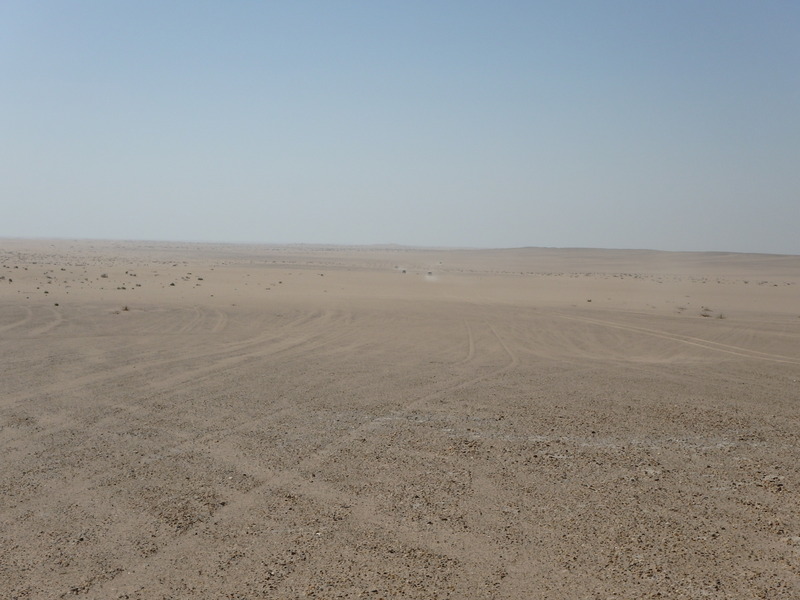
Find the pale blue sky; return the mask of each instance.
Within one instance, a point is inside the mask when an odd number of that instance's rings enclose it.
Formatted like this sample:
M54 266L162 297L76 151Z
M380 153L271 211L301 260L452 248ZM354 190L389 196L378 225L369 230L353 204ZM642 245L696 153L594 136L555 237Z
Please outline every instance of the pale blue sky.
M800 3L791 1L423 2L400 1L238 2L3 0L0 9L0 236L354 244L388 243L446 246L565 246L800 253Z

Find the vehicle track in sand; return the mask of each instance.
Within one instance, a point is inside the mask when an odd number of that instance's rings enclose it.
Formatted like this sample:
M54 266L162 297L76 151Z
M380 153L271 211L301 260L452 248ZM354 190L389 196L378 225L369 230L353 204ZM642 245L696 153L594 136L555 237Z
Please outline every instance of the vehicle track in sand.
M30 337L40 337L49 333L57 328L64 323L65 320L61 311L51 307L46 307L53 318L48 322L28 332Z
M753 359L769 361L778 363L800 365L800 359L781 355L754 350L695 337L672 333L665 331L624 324L609 320L577 316L554 312L553 314L563 319L591 324L628 331L640 334L698 347L705 349Z
M496 544L482 534L408 523L401 517L386 512L376 498L355 493L313 476L336 453L355 444L358 439L371 435L373 430L385 427L387 422L385 414L381 414L349 430L334 441L326 444L292 467L273 469L265 466L262 461L244 455L239 447L229 443L237 429L229 430L222 440L216 433L181 443L172 449L169 456L199 451L211 457L214 464L247 472L255 478L255 485L247 491L227 491L225 506L218 508L209 519L225 527L226 521L240 519L259 508L265 496L285 490L304 497L322 506L332 503L346 507L361 526L377 529L391 538L413 545L421 545L431 552L444 552L447 556L475 569L490 571L502 564L500 546L494 547L493 559L477 556L469 550L476 545L484 547ZM90 590L90 597L100 598L113 589L131 585L159 561L177 560L189 553L197 540L196 535L208 534L211 525L204 521L183 532L159 548L156 553L125 567L123 572ZM495 341L495 354L499 349L507 358L502 364L480 375L466 377L458 376L431 392L398 406L390 407L391 415L413 412L431 401L501 374L518 366L519 358L490 323L482 323ZM467 360L460 361L456 366L469 366L481 353L470 325L465 322L467 334ZM270 417L296 409L287 407L271 412Z
M56 384L44 383L38 386L30 386L25 391L4 395L1 409L6 409L35 398L53 394L61 395L128 377L147 378L149 371L162 371L166 369L180 369L181 364L187 366L182 376L167 385L174 384L201 375L209 369L218 370L249 358L264 356L279 350L285 350L303 343L303 326L308 326L313 332L318 329L319 320L332 318L330 314L320 313L311 316L303 314L292 320L278 325L275 329L268 328L244 340L233 342L219 342L211 346L207 344L194 344L177 357L154 356L167 349L158 347L126 353L123 365L106 368L100 372L79 376L69 381ZM148 384L158 389L160 379L152 376ZM199 367L195 366L198 361L209 363Z
M0 333L2 333L21 326L26 324L32 319L33 315L33 311L28 306L23 306L22 308L25 314L22 318L5 325L0 326Z

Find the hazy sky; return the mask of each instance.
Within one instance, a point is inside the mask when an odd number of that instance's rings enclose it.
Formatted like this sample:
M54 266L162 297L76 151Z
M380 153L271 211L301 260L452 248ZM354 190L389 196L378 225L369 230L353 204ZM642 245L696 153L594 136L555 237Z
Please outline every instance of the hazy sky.
M0 236L354 244L391 243L446 246L566 246L800 253L800 3L792 1L605 1L571 2L373 1L267 2L2 0L0 8Z

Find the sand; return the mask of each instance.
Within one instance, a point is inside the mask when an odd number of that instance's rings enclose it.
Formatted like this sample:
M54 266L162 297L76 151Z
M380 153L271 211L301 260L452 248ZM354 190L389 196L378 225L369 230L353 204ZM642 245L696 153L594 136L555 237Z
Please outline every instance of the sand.
M476 598L799 598L800 590L800 256L557 249L475 250L0 240L0 597L128 599L196 598Z

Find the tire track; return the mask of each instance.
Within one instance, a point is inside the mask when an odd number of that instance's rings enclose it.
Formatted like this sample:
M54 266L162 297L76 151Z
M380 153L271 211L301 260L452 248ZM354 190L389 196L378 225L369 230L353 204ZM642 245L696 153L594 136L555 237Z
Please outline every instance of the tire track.
M474 359L475 355L475 347L474 336L469 324L465 319L463 322L467 334L468 348L467 356L459 363L462 364L468 364Z
M310 316L304 315L283 325L278 332L269 331L246 340L225 345L222 349L218 350L187 353L179 357L170 359L158 358L143 361L130 359L124 365L76 378L66 383L54 383L3 398L2 407L8 408L25 401L44 395L69 392L92 385L96 385L131 375L142 376L143 372L153 368L161 369L185 363L192 363L199 360L216 358L220 362L236 357L240 353L251 348L256 348L275 339L282 339L285 329L295 329L298 324L303 325L314 319L321 319L324 314ZM154 355L154 350L146 350L138 354L139 357ZM205 367L197 371L204 371ZM254 352L247 355L258 354Z
M382 415L351 430L342 437L320 449L308 458L287 469L271 469L242 453L240 449L226 441L230 434L220 441L218 431L196 439L187 440L170 449L169 456L199 450L209 456L215 466L228 466L255 477L257 484L245 492L225 489L226 504L215 511L212 516L216 522L234 519L258 508L264 494L287 489L324 506L335 504L348 506L356 527L379 531L412 546L421 546L433 552L442 552L461 563L483 568L498 561L478 557L468 548L497 544L481 535L438 527L430 529L410 524L382 508L377 499L340 489L333 484L308 476L308 471L320 467L326 459L384 421ZM201 522L174 537L145 559L137 558L136 563L126 565L124 571L88 591L91 596L100 597L110 590L134 581L161 559L183 556L196 542L196 535L210 529L210 524ZM453 382L402 406L399 411L408 411L421 404L505 372L519 364L519 359L493 326L486 324L508 360L488 373ZM256 350L250 354L223 357L213 368L229 368L253 357L307 351L308 344L319 348L351 332L349 327L343 327L334 335L326 333L299 340L283 340L290 344L276 351ZM473 361L478 354L472 329L466 322L468 336L468 359L463 365ZM184 376L171 381L159 382L159 387L169 388L180 383ZM195 371L205 373L204 377L214 377L207 366ZM295 407L280 407L274 414L295 410ZM490 556L500 556L498 545ZM248 425L242 424L229 434ZM214 438L218 443L207 443Z
M211 364L193 368L165 379L160 379L156 382L152 380L148 385L148 390L162 392L180 386L184 389L200 386L206 381L215 377L222 371L238 368L250 363L268 358L285 359L307 353L315 348L323 347L339 340L351 333L344 327L339 333L326 332L306 337L295 337L274 341L266 347L257 347L253 351L220 358L216 360Z
M224 358L211 365L207 365L183 372L167 379L149 382L147 389L151 392L161 392L178 387L185 391L195 388L203 388L206 381L217 376L220 371L240 368L255 361L267 358L285 360L301 355L307 355L315 349L323 349L349 336L361 339L364 335L348 326L342 326L338 333L327 332L300 339L288 340L284 343L240 355ZM281 407L269 414L271 418L288 411L295 410L295 407ZM121 410L138 412L139 408L135 408L129 405L115 404L114 407ZM337 317L336 322L346 324L350 323L348 312ZM234 433L248 427L250 423L232 428L229 433ZM474 337L469 329L471 339L472 357L474 357ZM464 384L487 377L492 377L491 373L470 380ZM433 396L444 393L451 387L434 391ZM375 417L374 422L380 422L385 417ZM208 442L218 434L209 434Z
M629 331L698 347L719 352L755 359L786 364L800 365L800 360L782 355L763 352L689 336L677 334L635 326L621 324L612 321L567 315L560 313L554 313L555 315L568 320L583 322Z
M236 456L235 468L256 476L260 483L246 492L226 490L227 504L214 512L214 519L234 519L259 505L263 494L286 488L324 506L333 502L349 505L356 526L379 531L411 545L421 546L435 552L442 552L444 547L448 555L466 564L486 565L466 549L490 542L483 536L440 528L430 530L407 523L383 509L377 499L358 495L338 488L334 485L309 478L306 471L324 463L327 458L343 447L351 443L354 438L381 423L382 415L351 431L290 469L271 470L251 459L242 458L235 448L203 443L220 434L212 433L199 439L186 440L172 448L169 456L198 449L209 454L215 465L231 463L230 456ZM201 374L204 379L216 376L219 370L234 368L251 359L308 353L309 349L324 347L352 333L352 328L341 326L332 331L326 321L341 322L342 316L330 313L318 313L297 320L302 323L287 333L285 327L278 335L257 337L260 341L250 340L229 345L223 352L201 353L201 357L218 356L215 364L196 368L169 379L155 382L155 389L171 389ZM126 566L125 571L86 591L90 596L101 597L113 588L130 581L163 558L183 555L196 541L195 535L210 526L201 522L176 536L160 547L156 553ZM508 359L500 366L482 375L457 380L401 407L400 411L407 411L418 405L504 372L519 364L517 357L492 326L489 330ZM479 354L471 326L465 322L468 336L468 358L460 364L469 365ZM273 339L278 346L262 347ZM152 365L164 366L164 361L152 361ZM275 412L295 409L287 406Z
M243 367L254 362L267 358L285 360L308 353L311 349L327 346L352 333L351 328L341 327L333 334L328 326L322 327L314 320L335 318L340 322L346 317L322 312L300 319L311 326L313 332L324 331L315 335L283 337L277 335L265 341L270 344L265 349L261 343L254 351L228 356L223 356L212 363L177 373L169 377L153 378L147 379L143 387L141 380L147 376L141 369L141 364L131 366L117 371L106 379L117 381L118 385L129 385L141 390L137 396L142 401L132 402L115 402L97 407L101 411L100 420L109 418L118 419L120 414L139 415L148 410L147 399L157 399L170 390L180 388L185 391L203 387L208 380L219 377L220 373ZM166 361L151 361L150 366L156 366L159 371L165 366L182 361L196 362L198 358L194 358ZM15 403L0 407L2 411L10 410L25 399L18 397ZM96 378L90 383L77 384L72 387L95 384L102 384L102 378ZM66 426L47 430L51 433L71 428ZM121 381L126 377L134 377L136 381L128 383Z
M87 590L90 597L105 598L149 578L146 574L153 569L163 574L159 565L170 564L191 553L197 542L197 536L213 535L214 526L224 528L259 507L261 501L260 494L288 490L321 506L346 506L350 515L343 520L332 522L330 530L323 526L317 533L334 533L340 529L355 534L364 529L380 532L383 537L396 540L411 547L422 547L434 554L442 554L476 570L485 571L499 567L503 562L501 545L483 535L465 531L446 530L413 525L383 510L375 499L347 492L319 479L310 479L293 470L274 470L246 459L238 460L234 466L215 443L212 453L220 463L233 466L237 471L246 471L262 483L245 493L226 489L226 503L206 519L184 530L145 558L137 557L134 563L125 565L122 570ZM272 531L287 532L284 528L287 524L277 514L270 522ZM488 547L495 551L485 555L477 554L470 548Z
M519 365L520 363L519 359L516 353L514 353L503 339L496 331L494 327L490 325L489 327L492 332L505 351L508 355L511 361L506 367L503 371L510 369Z
M212 333L219 333L223 331L226 327L228 322L228 317L226 313L218 309L215 309L216 317L216 321L212 327Z
M489 329L497 340L510 359L508 363L487 373L456 382L439 389L428 394L401 407L399 412L406 412L414 409L419 405L423 404L443 395L452 392L465 388L490 378L495 377L517 366L519 361L516 355L509 348L493 327L489 325ZM476 355L473 354L473 361Z
M50 322L45 325L29 331L27 337L39 337L53 330L63 323L64 319L62 313L54 308L47 307L54 317L53 321Z
M488 327L510 359L508 363L487 373L465 379L458 380L399 407L395 412L410 412L419 406L450 393L472 386L479 382L499 375L517 366L519 362L517 357L497 333L492 326ZM299 471L317 468L328 458L341 449L351 445L355 440L376 427L382 426L385 415L379 415L344 434L338 439L319 449L306 459L300 462L296 468Z
M177 333L180 334L185 334L190 332L201 322L203 318L203 314L197 306L193 306L192 308L194 315L192 319L185 325L180 328Z
M0 327L0 333L19 327L27 323L32 319L33 315L33 311L29 307L25 306L23 308L26 314L23 318L10 324Z

